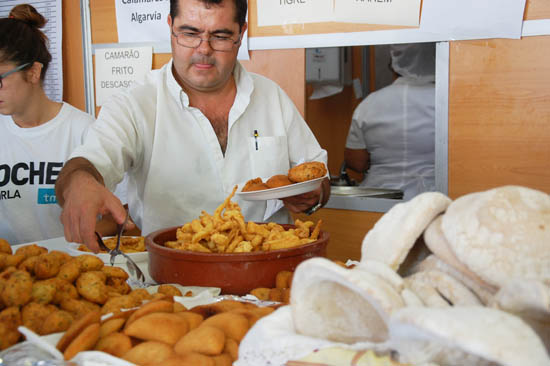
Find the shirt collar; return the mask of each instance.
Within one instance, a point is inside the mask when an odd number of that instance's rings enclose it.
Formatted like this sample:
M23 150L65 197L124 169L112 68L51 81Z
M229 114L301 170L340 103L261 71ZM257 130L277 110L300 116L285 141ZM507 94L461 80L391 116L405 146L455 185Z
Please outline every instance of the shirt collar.
M235 79L237 90L235 101L229 115L229 128L232 124L244 112L250 101L250 98L253 91L253 81L251 76L237 60L234 69L233 76ZM165 65L166 81L169 92L176 100L179 100L183 108L189 108L189 97L183 90L172 73L173 61L172 59Z

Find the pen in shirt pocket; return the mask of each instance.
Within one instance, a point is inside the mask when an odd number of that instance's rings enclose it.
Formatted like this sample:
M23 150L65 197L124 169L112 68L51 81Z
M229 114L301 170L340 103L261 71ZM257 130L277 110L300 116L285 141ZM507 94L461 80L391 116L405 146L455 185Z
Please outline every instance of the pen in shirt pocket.
M255 147L255 150L258 150L258 137L259 135L257 130L254 130Z

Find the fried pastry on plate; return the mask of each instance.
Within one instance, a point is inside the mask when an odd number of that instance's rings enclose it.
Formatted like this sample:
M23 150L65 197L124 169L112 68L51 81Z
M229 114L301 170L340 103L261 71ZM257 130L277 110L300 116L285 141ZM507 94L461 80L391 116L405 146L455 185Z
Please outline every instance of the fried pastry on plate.
M300 164L292 168L288 172L288 177L291 181L296 183L310 180L323 177L327 174L327 170L324 163L312 161Z

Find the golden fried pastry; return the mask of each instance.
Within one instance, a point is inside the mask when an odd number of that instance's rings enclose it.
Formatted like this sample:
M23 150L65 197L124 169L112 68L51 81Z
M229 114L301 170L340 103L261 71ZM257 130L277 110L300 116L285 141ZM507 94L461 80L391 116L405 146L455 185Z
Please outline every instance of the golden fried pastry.
M142 303L129 295L123 295L121 296L113 297L109 298L101 308L101 313L104 314L112 313L121 311L123 309L129 309L140 305Z
M258 191L259 190L269 189L269 187L263 182L261 178L258 177L250 180L246 182L246 183L242 189L242 192Z
M214 361L214 365L217 366L230 366L232 365L234 360L232 358L228 353L222 353L222 354L214 356L212 356L212 358Z
M17 267L17 269L24 270L28 272L33 275L34 275L34 268L35 264L39 258L39 256L32 256L23 260Z
M20 270L16 270L10 274L4 285L4 289L1 294L2 301L7 307L12 306L23 306L31 300L32 296L32 278L28 272Z
M167 284L160 284L156 292L164 294L171 296L183 296L181 292L178 288L173 285Z
M327 174L327 170L324 163L318 162L313 161L300 164L292 168L288 172L288 177L291 181L296 183L310 180L323 177Z
M57 288L55 283L51 281L44 280L40 281L33 282L31 294L32 298L32 301L43 304L47 304L52 302L55 296Z
M175 313L179 312L183 312L187 311L187 309L184 305L180 303L175 301L173 304L173 312Z
M239 346L237 342L233 339L229 338L226 338L226 339L223 352L231 357L232 361L236 361L238 358L238 350Z
M32 256L36 256L47 253L48 249L44 247L39 246L36 244L29 244L31 245L26 245L18 248L15 252L15 254L20 254L27 258Z
M175 352L180 355L185 355L186 353L195 352L207 355L217 355L221 353L225 344L225 333L220 329L213 326L202 325L192 330L177 341L174 347Z
M107 301L108 297L107 287L102 276L98 275L99 272L89 271L81 274L76 281L76 288L79 294L87 300L99 304L103 304Z
M193 307L190 311L200 314L205 318L209 318L210 316L229 311L235 309L242 308L245 306L243 302L232 300L224 300L209 304L197 306Z
M3 350L14 345L18 342L21 335L16 328L12 328L1 322L0 323L0 350Z
M77 353L84 351L93 349L99 338L99 330L100 326L99 323L94 323L85 328L80 334L76 336L73 340L67 347L63 354L65 360L69 360L73 358Z
M119 332L113 332L105 336L100 336L100 337L94 349L100 351L110 354L116 357L121 357L129 351L132 347L132 342L129 336Z
M275 188L290 185L294 183L289 179L287 175L281 175L283 174L279 175L275 175L268 179L265 184L270 188Z
M128 284L125 279L116 277L108 277L106 281L106 285L108 286L114 291L122 295L129 295L132 290L130 286ZM137 300L137 296L131 296L138 301L138 304L141 303L141 300Z
M126 320L125 318L115 318L113 319L109 319L101 323L100 330L100 338L103 338L112 333L117 332L122 328Z
M64 300L71 299L78 299L79 295L77 290L75 286L71 283L65 280L58 278L53 278L51 279L45 280L52 283L56 285L56 291L53 298L52 303L57 304L61 304Z
M63 280L67 281L71 283L77 279L81 272L81 263L75 258L73 258L61 265L57 277Z
M74 321L61 338L57 343L56 348L63 353L66 349L78 335L83 333L86 328L93 324L97 324L97 334L99 337L99 324L101 317L99 310L95 312L89 312L81 318Z
M69 312L60 310L51 313L46 317L40 328L39 334L44 335L66 331L70 326L74 320L73 316Z
M132 314L128 319L126 323L125 328L129 327L134 321L145 315L158 312L171 313L173 312L173 302L168 301L164 300L155 301L149 302L143 305Z
M203 316L197 313L189 311L184 311L175 313L177 315L187 320L189 330L192 330L198 327L202 322L204 320Z
M4 264L5 268L12 267L16 267L22 262L26 259L25 255L15 253L17 254L7 255L4 260Z
M0 312L0 323L5 324L7 327L15 329L22 324L22 318L20 310L18 306L12 306L5 309Z
M261 287L263 288L256 288L250 291L250 294L263 301L267 301L269 298L270 288L265 288Z
M73 258L70 254L57 250L52 250L47 253L51 256L52 256L62 265L70 260L74 259Z
M108 278L120 278L126 281L129 277L128 273L123 269L119 267L109 266L102 266L101 270L107 277Z
M34 267L34 273L37 279L45 279L57 276L61 266L61 262L60 262L58 257L49 253L41 254L36 261Z
M249 329L249 321L245 316L231 312L225 312L210 317L204 320L201 326L207 326L205 325L213 326L223 331L226 336L235 340L239 343Z
M143 300L148 300L152 299L152 295L145 289L143 288L141 288L133 290L128 294L141 302Z
M2 238L0 238L0 253L12 254L12 250L11 246L8 241Z
M47 317L53 312L51 308L46 307L45 305L34 302L30 302L24 306L21 310L21 317L23 325L38 334L40 332L42 325Z
M164 365L164 361L174 355L174 351L171 345L156 341L146 341L135 346L123 355L122 358L132 363L139 365L153 364L158 365Z
M12 255L6 253L0 252L0 271L3 271L6 267L6 262L8 255Z
M180 317L172 313L160 312L155 312L140 317L132 322L129 326L125 327L123 333L129 336L148 341L158 341L173 345L188 332L188 325L187 320Z
M76 257L75 258L80 262L81 266L81 270L82 272L91 271L96 271L101 270L101 269L104 265L103 261L101 259L94 255L90 254L84 254Z
M162 365L165 366L216 366L216 362L212 358L208 356L195 353L189 353L182 356L180 355L172 357L163 361ZM154 366L157 364L148 364L145 366Z

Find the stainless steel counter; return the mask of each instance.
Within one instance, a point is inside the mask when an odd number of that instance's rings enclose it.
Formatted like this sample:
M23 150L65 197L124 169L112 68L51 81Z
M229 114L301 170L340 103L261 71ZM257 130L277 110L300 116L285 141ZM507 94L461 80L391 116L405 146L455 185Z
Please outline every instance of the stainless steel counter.
M398 203L402 202L403 191L397 190L365 187L345 186L331 186L331 195L329 200L325 207L329 208L361 211L382 212L386 212L393 206Z

